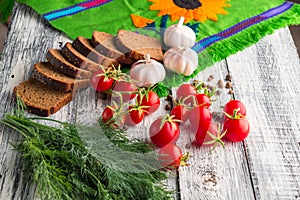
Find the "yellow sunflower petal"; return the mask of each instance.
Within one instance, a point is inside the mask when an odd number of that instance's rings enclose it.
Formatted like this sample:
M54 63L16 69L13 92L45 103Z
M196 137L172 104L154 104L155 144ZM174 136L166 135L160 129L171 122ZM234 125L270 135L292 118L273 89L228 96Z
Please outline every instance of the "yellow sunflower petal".
M229 0L200 0L202 5L200 7L192 9L187 9L176 5L173 1L174 0L148 0L149 2L153 2L153 4L148 8L151 10L159 10L158 16L162 16L168 14L173 22L177 20L182 16L186 17L185 18L185 23L186 23L194 19L195 20L200 22L204 22L208 19L215 21L218 21L218 17L217 14L228 14L228 12L223 8L228 7L230 7Z
M206 21L207 19L206 15L203 14L201 10L195 10L194 13L194 19L197 21L202 22L202 23Z
M154 21L154 20L139 16L134 14L130 14L131 19L133 23L137 28L141 28L145 27L149 24L153 23Z
M218 18L216 14L212 12L208 11L206 14L208 19L211 19L213 21L218 21Z
M185 18L185 19L184 23L188 23L190 21L194 19L194 15L192 10L187 10L187 11L184 16Z

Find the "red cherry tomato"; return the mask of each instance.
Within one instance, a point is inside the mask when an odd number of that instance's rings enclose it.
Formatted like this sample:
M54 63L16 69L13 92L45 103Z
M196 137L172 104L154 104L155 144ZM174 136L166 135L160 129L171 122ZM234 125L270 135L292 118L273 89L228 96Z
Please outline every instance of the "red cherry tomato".
M95 90L99 92L103 92L109 90L112 86L114 82L114 79L106 75L105 74L102 69L98 71L94 72L91 77L90 81L92 86Z
M143 110L147 111L146 112L145 114L150 114L154 112L159 108L160 104L160 100L158 95L153 91L149 91L147 95L145 95L142 97L142 101L139 99L141 98L139 94L137 97L137 101L142 103L139 104L142 106L149 106Z
M248 135L250 131L250 125L248 121L245 117L243 117L238 119L232 118L226 118L223 127L223 131L227 131L225 137L227 139L230 141L235 142L239 142L244 140Z
M240 115L246 116L246 108L245 106L241 101L237 100L232 100L228 102L227 102L224 107L223 111L229 115L233 115L234 110L239 108L240 110L236 113L238 114L242 114Z
M181 120L182 122L186 122L188 118L188 111L184 105L175 105L177 106L173 107L170 113L172 115L174 115L174 119ZM180 123L179 121L178 123Z
M204 107L209 107L211 104L210 98L205 94L203 93L199 93L195 95L196 99L196 100L197 105L206 106Z
M182 151L181 148L174 144L170 143L171 144L168 144L159 150L159 155L158 159L161 165L166 168L169 169L175 169L179 167L181 162L182 155Z
M205 121L207 122L202 123L202 126L198 128L195 138L196 143L201 146L205 143L210 141L215 140L206 132L209 132L214 135L216 136L218 132L218 127L216 123L209 121Z
M212 120L212 115L210 111L207 107L200 106L196 106L190 111L188 117L190 122L191 128L192 131L196 133L198 129L206 125ZM207 128L208 130L208 127Z
M185 84L180 85L178 89L177 90L176 94L178 99L182 101L184 99L189 96L190 96L190 97L186 99L184 103L187 104L191 103L193 102L193 98L192 96L196 95L197 92L195 87L192 85L188 83L183 83Z
M126 125L130 125L131 126L139 124L144 118L145 114L144 110L137 108L132 107L134 106L129 106L128 109L129 112L126 118L125 123Z
M114 111L110 108L112 107L107 107L103 110L102 115L102 120L105 124L106 123L110 120L111 120L112 116L113 118Z
M124 102L127 101L131 100L136 97L137 88L135 84L125 81L121 80L116 82L113 88L113 91L120 92L122 93L122 99Z
M151 141L157 146L159 147L163 147L168 144L170 143L174 143L178 140L180 132L179 125L174 121L173 121L171 117L167 114L166 116L158 118L154 121L152 123L150 126L149 132Z

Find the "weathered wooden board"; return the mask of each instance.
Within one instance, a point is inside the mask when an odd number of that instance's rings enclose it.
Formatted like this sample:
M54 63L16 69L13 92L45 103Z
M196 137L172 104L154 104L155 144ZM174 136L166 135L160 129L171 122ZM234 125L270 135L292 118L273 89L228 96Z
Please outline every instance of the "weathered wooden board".
M189 128L189 125L183 124L181 127L181 137L178 143L181 147L191 146L185 150L190 152L192 156L189 161L190 167L183 167L179 169L179 183L181 199L202 199L254 199L253 191L250 179L249 171L242 143L226 143L225 149L218 145L215 150L211 151L212 147L191 145L194 139L194 135ZM215 102L212 102L212 106L210 108L211 112L216 112L221 114L222 108L232 97L228 93L229 90L225 88L218 88L216 83L221 80L225 83L225 78L228 73L226 63L227 62L223 61L201 72L195 79L204 81L208 85L215 86L222 92ZM212 74L215 78L211 81L207 82L207 80ZM176 92L174 88L173 97Z
M63 34L52 28L40 17L33 10L26 6L22 5L17 5L14 10L14 13L12 17L12 22L10 26L8 35L0 64L0 74L1 79L0 84L0 117L2 118L4 114L12 110L15 101L12 94L13 88L16 85L29 77L31 73L32 65L40 61L45 61L45 57L46 53L49 48L59 48L59 41L66 41L68 40ZM7 129L2 125L0 125L0 199L35 199L35 186L28 183L26 178L22 172L22 162L20 162L20 155L15 152L10 143L16 143L21 139L17 133ZM74 121L74 117L67 114L72 112L75 106L74 101L62 109L64 110L52 116L53 118L68 121Z
M248 115L251 125L251 132L245 143L245 152L248 159L252 182L253 182L256 199L300 199L300 103L299 99L300 91L299 87L300 83L300 62L292 38L287 28L275 32L274 34L263 39L257 44L235 55L228 58L228 65L234 81L235 97L242 100L246 105L248 109Z
M235 98L240 99L245 103L248 109L248 116L251 123L251 133L244 143L226 143L226 149L219 147L211 153L208 148L200 148L192 146L188 149L193 156L190 161L192 166L180 169L178 173L174 173L167 182L170 188L181 192L175 199L291 199L300 198L300 113L299 87L300 81L300 62L294 46L288 29L283 29L267 37L257 44L233 56L229 57L227 61L221 62L201 73L198 78L206 80L209 75L213 74L216 80L224 78L228 71L233 75ZM51 27L31 9L23 5L16 4L7 40L0 64L0 117L2 117L13 108L14 102L12 93L13 87L30 76L30 72L32 65L40 61L44 61L46 53L49 48L59 48L59 42L65 43L70 40L60 32ZM22 172L22 164L20 160L20 155L15 152L9 142L15 143L21 139L18 135L0 125L0 199L35 199L36 185L30 185ZM97 99L95 93L91 88L79 93L74 101L52 117L60 120L72 122L91 122L98 118L107 102ZM149 142L148 131L151 122L157 117L166 113L164 107L167 102L163 98L160 110L145 119L142 124L128 130L130 135ZM183 147L191 142L191 138L188 132L188 127L182 126L182 136L178 143ZM212 110L216 111L228 101L229 96L223 91L223 95Z

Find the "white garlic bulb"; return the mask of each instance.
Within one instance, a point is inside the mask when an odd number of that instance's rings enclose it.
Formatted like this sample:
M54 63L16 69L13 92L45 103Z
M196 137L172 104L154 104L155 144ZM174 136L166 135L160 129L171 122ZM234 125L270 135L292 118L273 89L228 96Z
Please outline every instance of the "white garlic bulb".
M181 17L179 20L178 24L175 24L167 28L164 34L164 42L167 46L172 47L192 47L195 43L196 39L196 35L195 33L190 27L183 25L184 19L184 17Z
M193 50L189 48L175 47L176 48L172 48L165 52L164 57L164 66L168 69L172 71L179 73L177 74L182 74L186 76L191 75L197 67L198 65L198 57L197 53Z
M140 60L134 63L131 67L130 72L130 76L132 79L137 81L136 85L140 87L143 86L149 87L165 79L166 73L164 66L160 63L155 60L151 59L149 54L145 54L144 58L146 59L144 60Z

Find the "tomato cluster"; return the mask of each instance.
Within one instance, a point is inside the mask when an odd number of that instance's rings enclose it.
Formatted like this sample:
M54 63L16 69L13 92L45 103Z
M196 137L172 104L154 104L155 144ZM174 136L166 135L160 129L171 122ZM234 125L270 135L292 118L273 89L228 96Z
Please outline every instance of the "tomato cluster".
M122 93L126 87L120 87L117 91L113 90L111 94L119 96L119 100L117 104L116 101L113 101L114 106L107 106L104 110L102 114L102 121L110 125L113 124L115 128L124 125L133 126L139 124L143 120L145 116L150 114L154 112L159 108L160 104L160 100L158 95L150 89L140 88L136 91L128 92L126 94ZM131 103L127 102L131 99ZM129 98L124 98L124 96L127 97Z
M184 123L188 121L190 125L190 130L195 136L195 143L200 146L205 145L212 145L215 147L219 143L224 146L223 138L233 142L239 142L244 140L248 136L250 129L249 123L246 117L246 107L240 100L231 100L225 104L223 111L224 114L222 119L223 123L216 123L213 119L210 109L213 93L208 92L203 85L203 83L197 85L186 83L180 86L176 92L177 98L175 105L171 110L170 115L168 114L153 121L150 126L149 133L151 141L158 147L160 148L159 153L165 155L159 157L162 166L176 168L180 166L180 161L186 157L182 155L182 151L176 144L180 134L180 124Z

